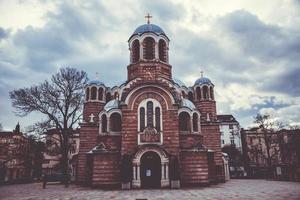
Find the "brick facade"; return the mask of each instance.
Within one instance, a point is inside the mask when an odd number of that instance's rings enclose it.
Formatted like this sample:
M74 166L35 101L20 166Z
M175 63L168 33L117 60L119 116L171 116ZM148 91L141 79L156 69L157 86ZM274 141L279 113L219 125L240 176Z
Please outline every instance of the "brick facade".
M193 87L188 87L172 77L172 67L168 62L168 53L169 39L159 27L151 24L146 24L136 30L129 40L131 61L127 68L128 72L127 81L111 88L106 86L99 80L92 81L87 84L86 97L83 114L83 122L81 126L78 171L78 182L96 187L121 186L125 189L146 187L174 187L173 182L180 181L181 185L200 184L208 184L212 182L224 182L224 176L220 140L219 124L217 120L216 105L213 95L213 85L209 79L202 77L197 80ZM113 99L104 99L111 95ZM104 95L101 94L104 87Z

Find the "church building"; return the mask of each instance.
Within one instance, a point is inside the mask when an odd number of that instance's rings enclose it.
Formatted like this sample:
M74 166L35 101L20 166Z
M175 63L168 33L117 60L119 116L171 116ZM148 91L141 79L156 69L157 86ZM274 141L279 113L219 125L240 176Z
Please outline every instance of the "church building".
M100 80L90 80L85 88L85 99L83 113L83 120L81 124L77 174L77 182L94 187L117 187L125 189L136 188L177 188L192 185L208 185L212 183L225 182L221 148L219 123L217 119L216 104L214 93L214 85L211 80L202 76L198 78L192 86L188 86L172 76L172 67L169 62L169 39L165 32L158 26L150 23L148 18L149 23L139 26L128 39L130 62L127 68L127 80L120 84L110 87Z

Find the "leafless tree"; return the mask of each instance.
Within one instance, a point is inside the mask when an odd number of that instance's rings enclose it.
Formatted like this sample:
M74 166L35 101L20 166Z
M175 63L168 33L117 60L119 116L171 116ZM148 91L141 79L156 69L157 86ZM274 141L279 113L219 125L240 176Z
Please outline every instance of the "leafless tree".
M16 114L20 116L25 116L33 112L37 112L46 116L46 120L44 121L37 122L33 127L41 132L45 132L45 130L52 128L56 128L58 131L60 145L60 149L62 157L61 162L61 170L66 176L68 173L68 157L69 145L68 143L71 131L81 118L81 111L83 103L84 87L87 81L87 74L83 71L79 71L73 68L62 68L59 72L51 76L51 79L40 84L25 88L14 90L10 92L10 97L12 102L12 106L16 109Z
M267 162L268 174L267 173L268 178L271 178L271 172L272 160L272 156L270 155L270 151L272 143L272 135L278 132L283 126L283 124L282 123L275 120L269 115L267 114L257 114L254 118L254 124L255 122L263 135L263 139L265 144L267 153L266 158Z

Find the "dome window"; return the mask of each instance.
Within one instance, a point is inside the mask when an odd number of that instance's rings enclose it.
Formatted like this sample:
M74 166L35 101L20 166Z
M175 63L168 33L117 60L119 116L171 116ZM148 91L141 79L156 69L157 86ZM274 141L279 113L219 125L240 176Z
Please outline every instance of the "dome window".
M186 112L181 112L179 115L179 130L182 131L190 131L190 125L189 127L190 119L190 115Z
M205 86L203 86L203 98L206 100L210 99L209 98L208 88L205 84Z
M159 59L164 62L167 62L167 49L166 42L162 39L160 39L159 42Z
M132 44L132 63L138 62L140 58L140 44L138 40L136 38Z
M91 100L96 100L97 94L97 88L96 87L92 87L91 90Z
M90 93L90 89L88 88L86 88L86 101L90 100L89 99Z
M146 37L143 42L143 51L144 53L143 58L149 60L153 60L155 57L155 40L151 37Z

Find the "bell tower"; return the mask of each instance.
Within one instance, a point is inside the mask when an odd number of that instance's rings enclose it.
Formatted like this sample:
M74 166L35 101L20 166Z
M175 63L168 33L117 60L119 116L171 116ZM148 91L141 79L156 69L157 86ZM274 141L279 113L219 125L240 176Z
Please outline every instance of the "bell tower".
M171 70L171 66L169 63L169 58L168 54L169 46L169 39L166 35L164 31L158 26L150 23L150 18L153 17L148 14L145 18L147 18L147 24L142 25L137 28L131 36L128 41L130 54L130 63L127 68L128 72L128 81L137 78L150 79L154 79L159 77L163 77L168 79L172 79Z

